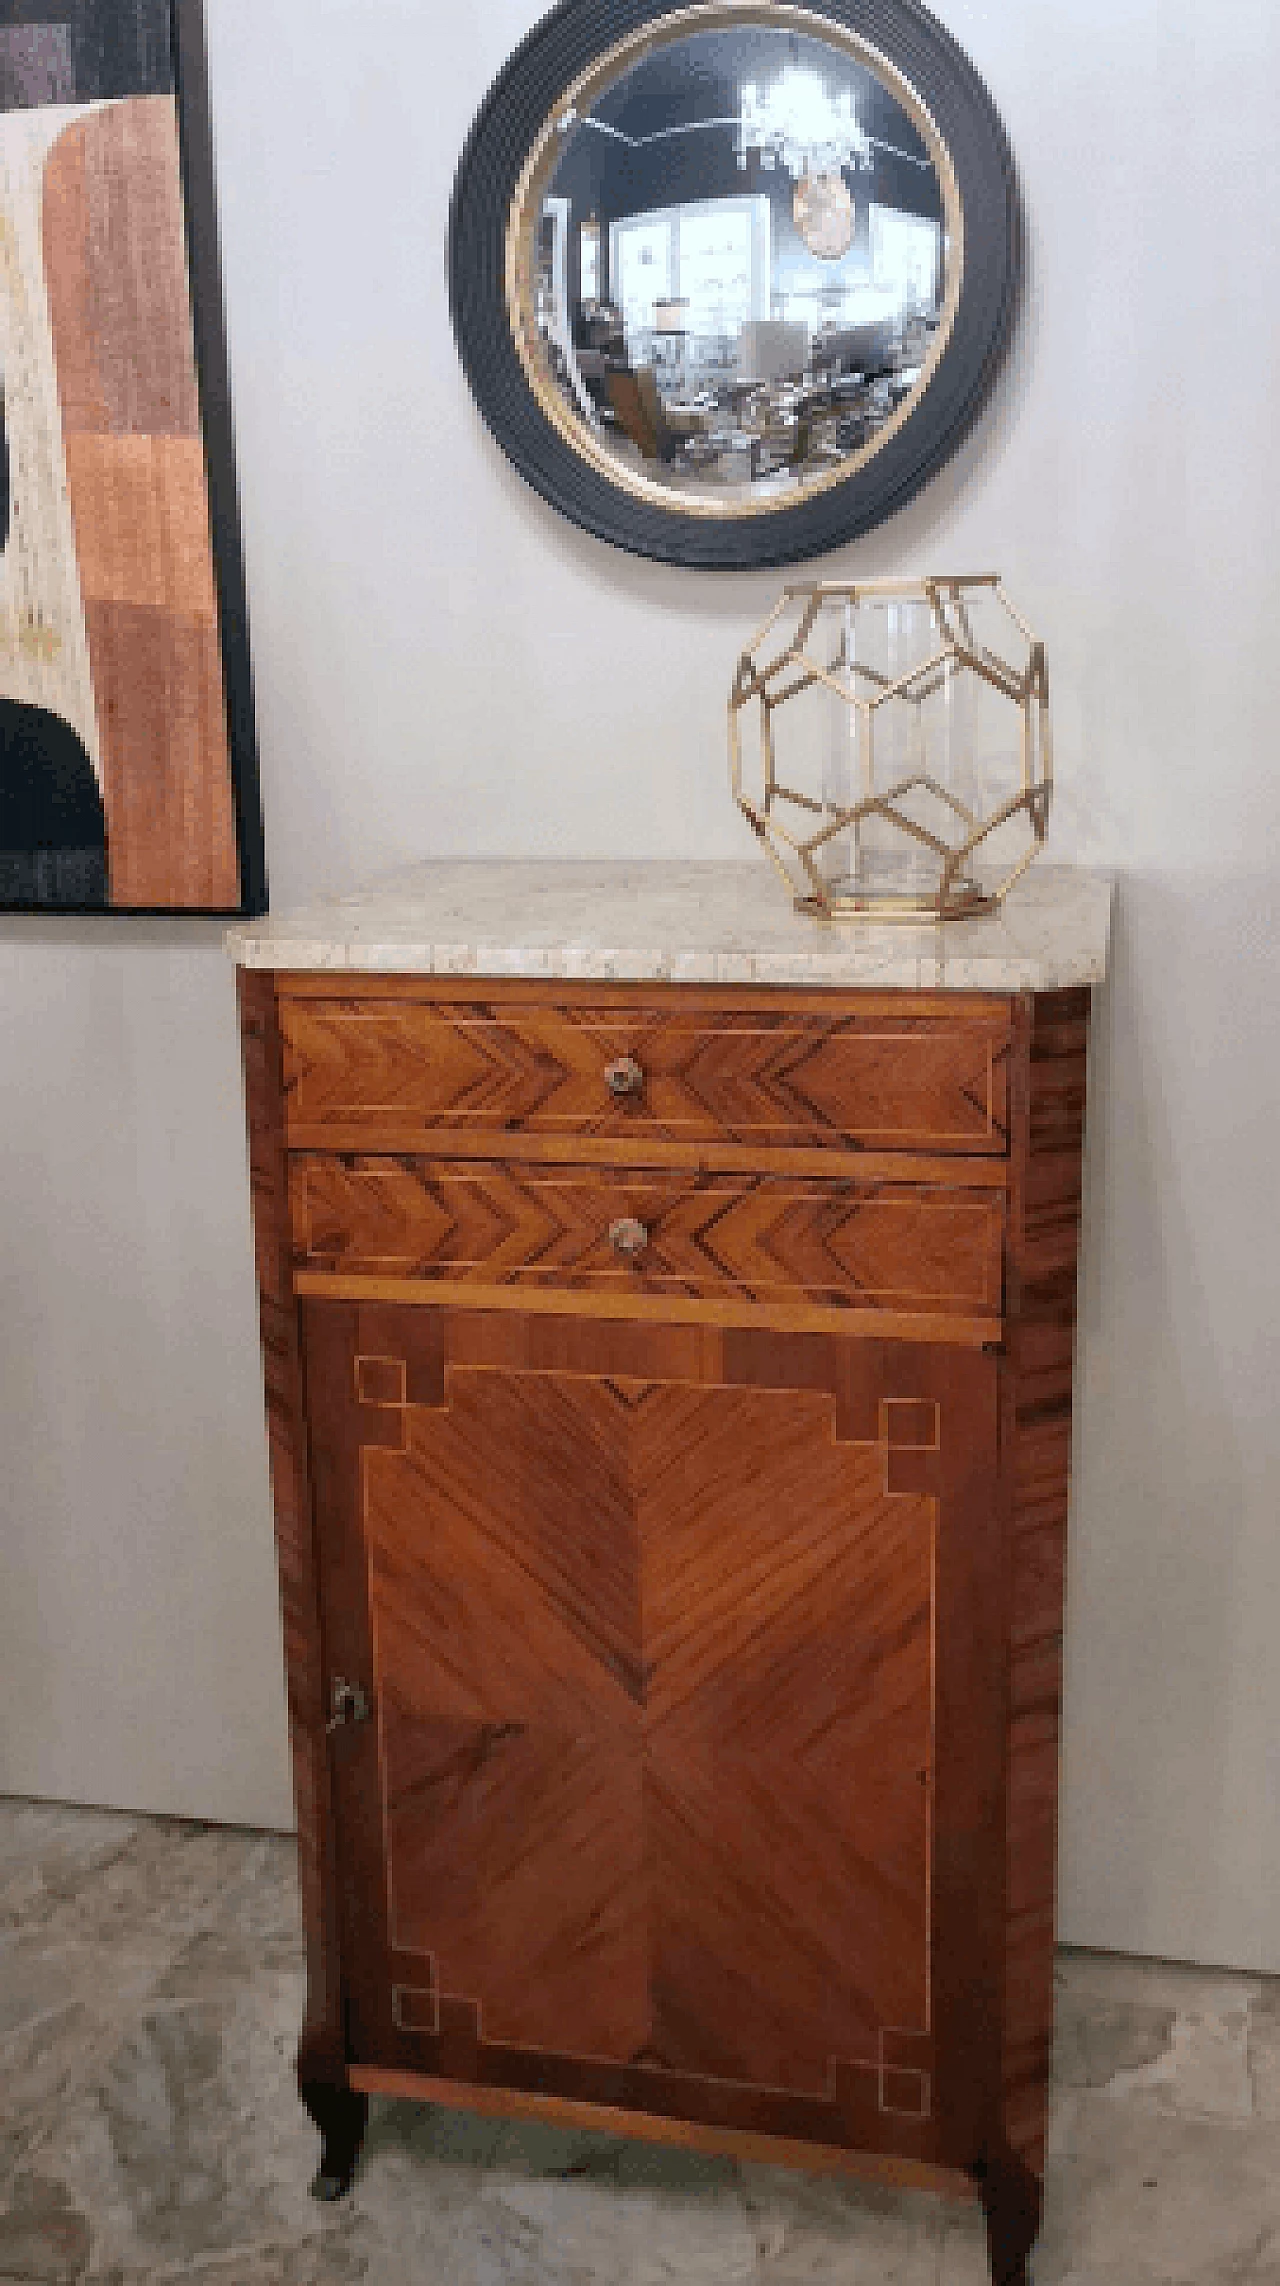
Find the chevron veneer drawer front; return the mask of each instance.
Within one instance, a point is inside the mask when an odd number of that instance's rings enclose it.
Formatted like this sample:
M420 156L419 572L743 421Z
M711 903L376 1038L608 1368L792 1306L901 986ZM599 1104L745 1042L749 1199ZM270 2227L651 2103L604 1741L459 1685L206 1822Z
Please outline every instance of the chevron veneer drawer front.
M291 1165L291 1212L298 1271L366 1278L447 1281L482 1288L684 1300L952 1315L998 1321L1001 1309L1004 1191L882 1182L489 1162L299 1154Z
M522 994L483 1000L406 994L403 987L336 998L331 988L282 995L288 1132L295 1146L404 1149L444 1133L496 1143L500 1137L679 1144L922 1150L1005 1155L1008 1150L1009 1001L972 997L940 1012L937 998L906 994L843 1000L839 1007L740 1005L740 996L596 994L571 1003Z

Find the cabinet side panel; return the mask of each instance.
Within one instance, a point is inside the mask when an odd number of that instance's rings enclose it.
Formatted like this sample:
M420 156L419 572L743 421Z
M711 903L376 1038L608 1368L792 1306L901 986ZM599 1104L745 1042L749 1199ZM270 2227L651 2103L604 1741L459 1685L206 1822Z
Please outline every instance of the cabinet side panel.
M1005 1418L1012 1486L1009 1604L1010 1646L1010 1738L1007 1815L1007 1915L1003 2082L1006 2137L1034 2174L1043 2175L1052 2033L1062 1647L1072 1416L1073 1367L1090 993L1074 989L1027 998L1021 1012L1012 1073L1014 1178L1010 1225L1008 1383Z
M298 1836L299 1877L307 1946L308 1996L303 2060L312 2079L338 2076L344 2065L344 2036L338 1950L333 1905L330 1787L325 1735L323 1657L296 1308L292 1292L287 1169L284 1138L282 1053L273 976L241 971L238 977L267 1419L283 1624Z

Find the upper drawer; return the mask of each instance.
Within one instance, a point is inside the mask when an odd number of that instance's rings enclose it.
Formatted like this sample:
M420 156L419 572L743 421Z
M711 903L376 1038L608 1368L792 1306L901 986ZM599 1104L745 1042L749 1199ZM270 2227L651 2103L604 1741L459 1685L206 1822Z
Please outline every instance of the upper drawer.
M500 1136L754 1146L1007 1153L1010 1022L1006 1003L987 1001L943 1009L906 995L827 1011L689 1006L673 991L665 1003L647 994L619 1004L429 998L281 996L289 1138L294 1147L409 1148L428 1134L472 1135L489 1146Z

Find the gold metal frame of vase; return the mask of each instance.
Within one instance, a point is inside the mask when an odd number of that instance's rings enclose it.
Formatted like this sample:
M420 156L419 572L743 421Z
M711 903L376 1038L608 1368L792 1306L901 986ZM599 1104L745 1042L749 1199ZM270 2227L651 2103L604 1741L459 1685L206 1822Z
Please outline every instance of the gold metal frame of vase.
M686 516L718 519L761 516L788 510L848 481L876 455L918 410L950 343L963 282L965 252L963 207L954 165L936 123L910 82L884 55L845 27L805 7L781 4L781 0L701 0L637 31L598 58L571 83L538 133L517 184L508 221L505 264L508 319L525 375L538 407L567 443L615 486L639 500ZM703 31L727 29L753 24L818 37L872 71L917 127L937 175L943 201L946 290L938 330L916 388L873 438L839 465L785 491L757 496L744 489L700 498L676 493L616 460L566 404L547 369L534 303L536 224L558 164L561 124L572 111L587 111L624 70L657 51Z
M1052 738L1046 650L1011 603L997 574L966 577L792 584L741 655L728 709L733 797L801 910L822 917L945 921L994 910L1032 862L1046 839L1053 784ZM927 773L916 772L885 788L876 788L874 770L876 714L891 700L920 705L939 689L953 666L968 670L1008 699L1021 713L1021 791L983 820ZM894 682L862 665L857 672L877 687L869 698L858 698L804 649L826 603L834 599L854 606L877 597L928 603L939 641L928 659ZM863 717L862 752L868 789L862 800L834 813L815 798L779 778L773 719L789 701L819 685ZM934 853L939 865L938 888L932 893L879 894L833 887L823 876L819 859L829 843L874 816ZM992 591L1027 642L1030 663L1023 672L976 640L965 599L974 590ZM986 840L1022 812L1027 816L1031 845L997 887L984 893L968 878L971 862ZM764 786L759 804L745 792L741 717L753 703L759 703ZM894 806L924 789L956 818L956 839L944 840ZM763 667L754 657L786 610L798 603L803 607L796 636ZM779 814L791 810L822 821L807 832L790 829Z

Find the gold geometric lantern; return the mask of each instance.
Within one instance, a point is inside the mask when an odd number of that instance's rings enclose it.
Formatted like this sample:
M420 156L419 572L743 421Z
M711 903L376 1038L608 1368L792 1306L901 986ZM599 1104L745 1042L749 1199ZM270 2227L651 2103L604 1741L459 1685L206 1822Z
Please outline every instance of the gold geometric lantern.
M996 907L1045 842L1052 789L1051 731L1046 653L993 576L791 585L740 659L729 707L732 788L735 798L802 910L825 915L949 919Z

